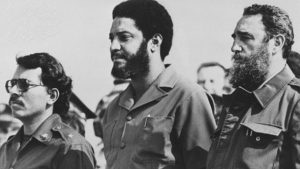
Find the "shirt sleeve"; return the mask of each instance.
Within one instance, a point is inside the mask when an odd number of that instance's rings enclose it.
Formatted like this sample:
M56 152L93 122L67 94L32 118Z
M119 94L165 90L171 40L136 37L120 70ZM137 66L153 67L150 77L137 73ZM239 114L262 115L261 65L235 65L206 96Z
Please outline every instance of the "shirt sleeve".
M62 156L58 163L56 168L59 169L95 169L96 167L96 161L94 155L93 149L90 146L86 145L73 145L66 153L66 154Z
M215 122L212 109L213 105L210 105L209 101L206 94L202 91L196 91L179 106L176 111L175 121L175 125L176 131L173 138L174 145L173 150L175 156L176 164L176 168L195 169L204 169L206 164L207 155L211 142L210 136L211 136L216 128Z
M283 142L283 147L287 147L283 149L283 154L290 154L288 155L284 155L286 156L281 159L280 163L285 163L282 165L293 165L287 168L300 169L300 102L299 104L300 101L298 101L295 108L290 125L289 130L289 138L285 138ZM289 157L291 158L287 158L287 156ZM288 160L292 160L291 162Z

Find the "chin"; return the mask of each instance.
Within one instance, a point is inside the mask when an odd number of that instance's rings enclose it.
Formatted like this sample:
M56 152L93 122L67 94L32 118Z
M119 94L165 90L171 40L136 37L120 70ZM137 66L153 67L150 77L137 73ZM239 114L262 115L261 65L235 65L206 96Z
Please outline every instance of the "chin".
M26 118L28 116L28 112L27 114L24 110L14 110L13 108L12 113L12 115L16 118L20 120Z

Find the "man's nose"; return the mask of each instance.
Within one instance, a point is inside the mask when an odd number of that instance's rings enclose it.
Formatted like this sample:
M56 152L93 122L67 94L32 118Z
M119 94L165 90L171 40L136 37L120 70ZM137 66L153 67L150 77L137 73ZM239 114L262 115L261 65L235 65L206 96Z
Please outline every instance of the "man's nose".
M18 85L14 85L14 87L13 85L9 91L10 96L11 95L16 94L16 95L20 95L21 93L18 87L16 86Z
M203 86L205 90L209 90L209 87L210 89L212 84L211 84L208 80L204 82Z
M234 40L233 45L232 43L231 51L235 53L243 51L242 50L242 48L239 44L237 40Z
M114 38L111 42L110 49L112 51L120 50L121 46L118 40L116 39L118 38Z

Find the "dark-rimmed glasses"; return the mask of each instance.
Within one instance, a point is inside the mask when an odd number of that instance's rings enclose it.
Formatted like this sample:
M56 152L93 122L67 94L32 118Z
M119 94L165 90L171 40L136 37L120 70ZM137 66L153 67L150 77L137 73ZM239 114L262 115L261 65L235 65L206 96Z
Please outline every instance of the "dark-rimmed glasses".
M25 92L31 88L38 86L45 86L41 83L39 84L35 84L31 83L31 81L27 79L13 79L11 80L7 80L5 86L7 93L13 93L12 90L13 87L16 86L18 90L18 92L22 93Z

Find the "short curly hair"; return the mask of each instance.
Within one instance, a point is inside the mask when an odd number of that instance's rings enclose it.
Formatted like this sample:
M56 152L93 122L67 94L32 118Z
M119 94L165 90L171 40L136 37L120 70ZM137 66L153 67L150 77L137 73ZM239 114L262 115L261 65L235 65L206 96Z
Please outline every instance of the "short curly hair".
M113 19L117 17L127 17L135 20L136 26L142 31L143 35L147 41L153 37L157 33L162 35L163 39L161 47L161 59L164 60L167 55L168 55L172 45L173 31L173 23L171 18L167 10L160 4L154 0L129 0L121 3L116 6L113 10Z
M285 36L285 43L283 47L283 58L287 58L288 57L291 50L291 48L294 43L294 35L293 26L288 14L283 10L278 7L269 5L265 5L253 4L254 5L248 7L244 9L243 15L254 15L261 14L262 16L262 21L266 29L267 39L271 39L272 38L276 35L281 34Z
M16 58L17 64L27 69L32 69L40 67L42 69L42 73L41 77L42 83L50 89L54 88L58 89L60 94L58 100L54 103L54 107L53 109L54 113L56 113L62 116L63 116L68 112L70 104L69 101L72 91L72 79L68 76L66 75L63 67L59 61L52 56L47 53L36 53L32 54Z

